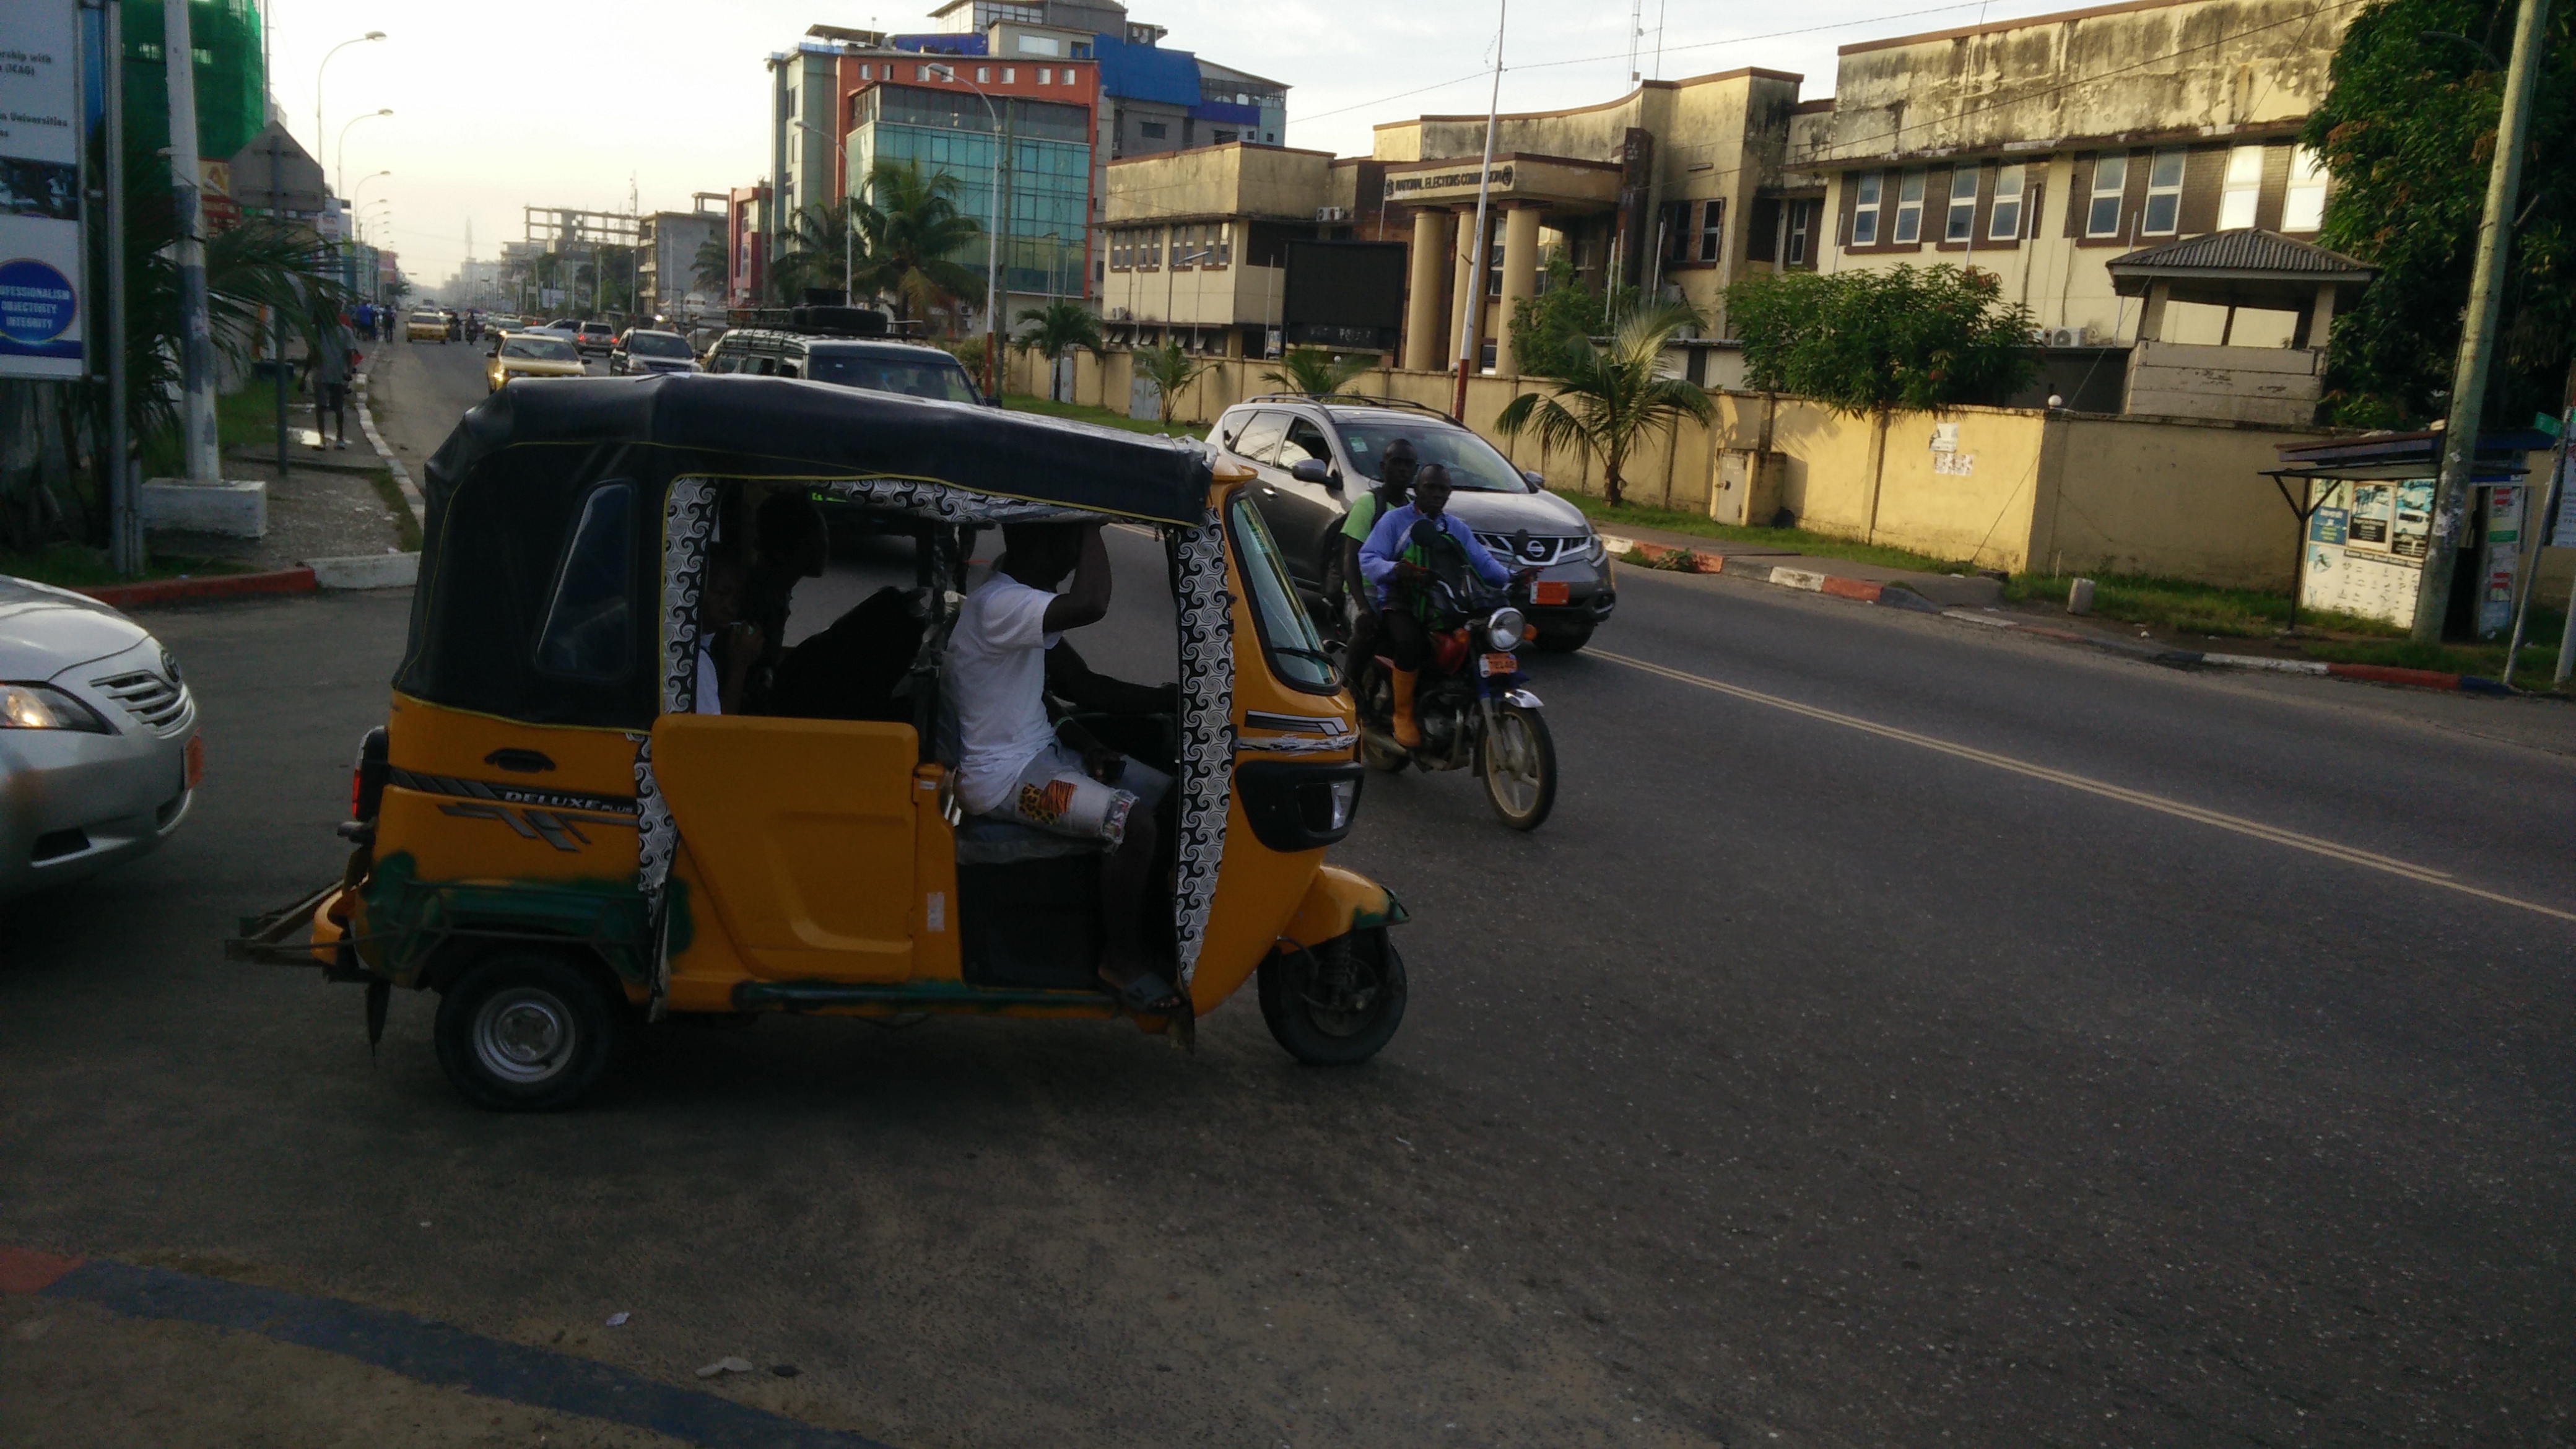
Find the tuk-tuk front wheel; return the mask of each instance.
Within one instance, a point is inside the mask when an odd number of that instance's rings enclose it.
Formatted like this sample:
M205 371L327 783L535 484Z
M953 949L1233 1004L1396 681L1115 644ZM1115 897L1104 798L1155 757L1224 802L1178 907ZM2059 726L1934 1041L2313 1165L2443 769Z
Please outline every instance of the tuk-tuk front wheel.
M1263 1017L1275 1040L1299 1062L1310 1065L1353 1065L1373 1057L1393 1036L1401 1022L1408 997L1404 965L1385 927L1346 933L1312 948L1282 941L1258 970L1257 989Z
M592 974L562 957L540 952L502 952L473 965L446 988L437 1015L434 1040L440 1065L456 1090L475 1105L501 1111L548 1111L570 1106L596 1086L616 1056L627 1026L627 1009Z

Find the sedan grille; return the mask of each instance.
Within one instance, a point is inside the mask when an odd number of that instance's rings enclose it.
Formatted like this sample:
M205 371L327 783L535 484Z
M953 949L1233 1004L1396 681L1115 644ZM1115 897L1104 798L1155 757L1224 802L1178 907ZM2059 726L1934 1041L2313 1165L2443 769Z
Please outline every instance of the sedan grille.
M1526 566L1548 566L1563 559L1581 556L1589 542L1589 536L1559 537L1531 536L1526 538L1496 533L1478 533L1477 537L1495 556L1511 564Z
M146 670L92 680L93 687L112 698L138 721L157 732L166 733L184 723L190 703L185 687Z

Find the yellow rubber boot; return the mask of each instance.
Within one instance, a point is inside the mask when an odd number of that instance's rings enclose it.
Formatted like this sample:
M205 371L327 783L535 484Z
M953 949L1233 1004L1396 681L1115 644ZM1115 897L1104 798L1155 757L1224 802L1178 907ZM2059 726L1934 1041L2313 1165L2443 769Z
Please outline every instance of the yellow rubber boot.
M1407 749L1419 747L1423 741L1415 718L1414 700L1417 677L1415 670L1391 670L1392 693L1394 710L1393 727L1396 740Z

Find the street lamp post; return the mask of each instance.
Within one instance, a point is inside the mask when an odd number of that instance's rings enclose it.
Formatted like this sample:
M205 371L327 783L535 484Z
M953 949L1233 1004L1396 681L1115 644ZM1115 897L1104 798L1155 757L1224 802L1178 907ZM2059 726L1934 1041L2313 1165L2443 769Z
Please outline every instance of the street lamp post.
M324 126L323 93L323 76L331 59L350 45L384 40L387 36L381 31L370 31L361 36L335 45L325 56L316 73L316 114L315 145L318 152L327 133ZM316 160L321 160L317 153Z
M840 158L841 189L843 193L845 256L844 279L844 303L850 304L854 272L854 221L845 143L840 135L827 132ZM796 129L809 131L813 129L801 118L791 118L791 123Z
M999 202L1001 181L1009 143L991 98L972 82L965 81L950 64L932 64L928 70L950 81L965 86L983 102L993 125L996 154L991 180L988 217L988 253L986 382L988 395L999 396L1000 390L998 373L999 319L1003 305L999 289L999 258L1005 239Z
M334 146L334 173L333 192L345 196L345 139L349 129L367 120L394 115L393 109L385 108L375 112L362 114L344 125Z

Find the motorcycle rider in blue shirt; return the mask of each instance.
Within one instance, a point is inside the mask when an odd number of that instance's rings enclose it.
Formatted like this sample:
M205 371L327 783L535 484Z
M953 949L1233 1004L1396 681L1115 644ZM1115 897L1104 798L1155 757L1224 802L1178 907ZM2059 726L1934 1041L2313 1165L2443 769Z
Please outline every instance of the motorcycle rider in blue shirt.
M1447 508L1454 486L1444 466L1426 463L1414 476L1412 501L1381 515L1360 551L1360 568L1380 604L1383 650L1392 664L1393 727L1397 742L1410 750L1423 742L1413 709L1418 672L1429 657L1430 643L1417 600L1410 609L1393 607L1399 586L1417 584L1432 577L1433 550L1445 536L1479 577L1497 588L1509 586L1512 575Z

